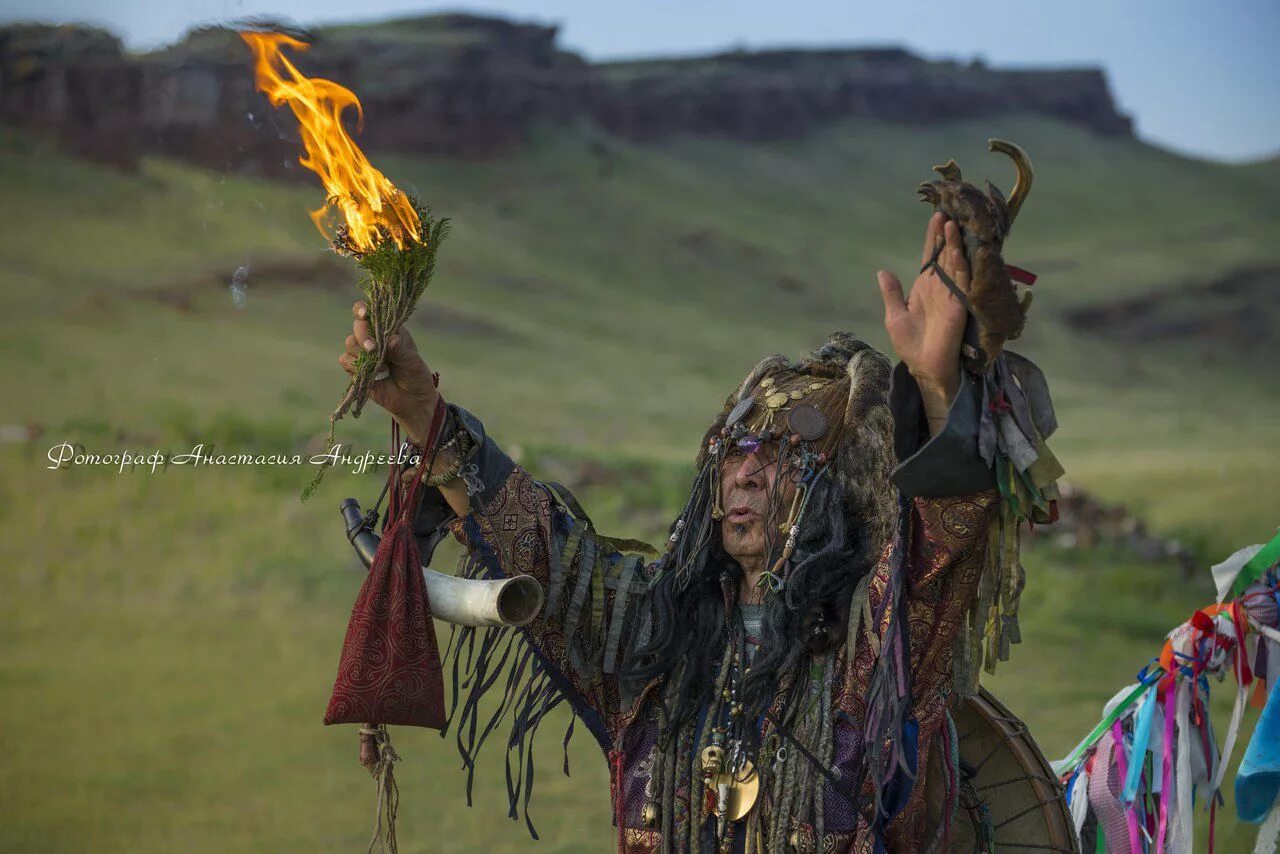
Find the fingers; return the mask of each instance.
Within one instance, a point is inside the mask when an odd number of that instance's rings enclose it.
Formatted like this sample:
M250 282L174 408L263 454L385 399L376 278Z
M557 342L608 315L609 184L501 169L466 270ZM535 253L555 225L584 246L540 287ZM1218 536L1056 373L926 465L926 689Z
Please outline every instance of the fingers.
M947 221L944 226L944 233L947 249L953 253L959 252L963 255L958 225L953 221Z
M965 255L959 228L953 220L945 223L945 239L947 247L943 254L943 267L961 291L968 293L970 278L970 269Z
M900 317L906 314L908 310L901 283L897 276L888 270L881 270L876 273L885 308L885 323L886 327L890 326Z
M388 338L385 353L385 358L387 362L396 367L405 366L421 361L414 339L407 329L402 328Z
M947 222L946 215L937 210L929 220L922 251L921 264L922 268L929 262L937 245L942 239L942 223Z
M403 380L415 385L422 376L431 377L430 372L418 352L416 343L408 330L402 327L386 339L382 355L382 367L374 380L386 380L393 372ZM352 334L348 335L344 343L344 352L339 358L339 363L348 374L354 374L358 358L378 348L371 331L368 307L364 301L357 301L352 305L353 321Z
M356 342L357 340L354 334L349 334L344 341L344 350L338 360L345 372L353 375L355 362L357 358L360 354L360 350Z
M368 320L367 307L363 301L357 301L353 306L353 315L355 319L353 323L353 332L357 345L370 352L374 350L376 346L372 337Z

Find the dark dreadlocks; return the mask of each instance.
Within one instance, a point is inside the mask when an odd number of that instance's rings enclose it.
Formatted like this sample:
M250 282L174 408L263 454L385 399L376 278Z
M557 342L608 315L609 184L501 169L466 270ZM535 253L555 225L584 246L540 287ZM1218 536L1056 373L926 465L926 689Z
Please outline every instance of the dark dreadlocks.
M782 675L801 666L808 654L830 651L844 638L852 592L858 581L872 569L874 556L865 536L865 523L844 500L840 486L829 478L816 484L809 516L796 549L791 573L780 593L766 596L761 645L743 687L744 719L759 721L768 707ZM714 522L704 558L696 567L687 588L678 592L676 575L665 574L653 590L653 631L649 643L637 649L620 674L636 691L651 679L665 674L671 681L666 711L669 732L677 731L710 699L716 666L728 637L729 625L726 618L736 619L736 607L726 614L726 595L736 603L743 570L722 548L719 522ZM753 752L759 728L748 727Z

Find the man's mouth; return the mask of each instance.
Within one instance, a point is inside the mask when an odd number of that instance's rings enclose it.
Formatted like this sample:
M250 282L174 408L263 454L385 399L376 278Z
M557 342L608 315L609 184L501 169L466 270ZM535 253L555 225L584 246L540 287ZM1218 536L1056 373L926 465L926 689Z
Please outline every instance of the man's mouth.
M759 517L759 514L750 508L740 506L731 508L726 516L728 521L741 524L751 519Z

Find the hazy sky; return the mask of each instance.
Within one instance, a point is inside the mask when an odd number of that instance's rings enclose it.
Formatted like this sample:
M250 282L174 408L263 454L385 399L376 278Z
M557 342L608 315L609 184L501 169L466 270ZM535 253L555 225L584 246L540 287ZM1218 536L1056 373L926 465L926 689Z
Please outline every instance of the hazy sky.
M561 44L596 59L705 51L737 46L899 44L929 58L983 56L990 64L1002 67L1084 65L1105 67L1120 109L1134 116L1139 136L1184 153L1223 160L1247 160L1280 153L1280 0L973 0L967 3L833 0L718 0L644 0L625 4L600 0L492 0L477 6L394 0L125 0L0 0L0 20L91 21L119 32L131 47L152 47L178 38L190 25L260 15L283 17L303 24L448 10L484 11L561 25Z

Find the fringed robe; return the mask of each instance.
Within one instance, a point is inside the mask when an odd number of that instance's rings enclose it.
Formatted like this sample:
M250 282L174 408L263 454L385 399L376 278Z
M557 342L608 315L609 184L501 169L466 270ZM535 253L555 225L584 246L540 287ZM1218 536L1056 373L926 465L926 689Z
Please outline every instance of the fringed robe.
M521 797L527 809L533 769L529 747L543 714L565 700L607 754L611 771L611 802L623 850L629 854L662 850L661 830L644 828L641 818L656 735L660 678L632 697L621 692L617 673L625 650L646 640L651 627L644 591L653 568L621 542L597 535L564 488L539 482L504 454L473 415L455 407L455 416L472 437L472 512L464 519L453 518L434 489L423 502L416 527L426 555L448 530L468 548L464 573L473 577L535 576L548 594L542 613L524 629L461 629L452 646L455 680L450 725L470 734L463 751L472 756L488 732L477 716L479 698L491 689L505 689L504 703L514 718L507 751L516 754L512 808ZM916 386L899 364L890 396L899 464L893 482L911 499L905 582L913 675L911 716L918 722L918 776L906 804L889 825L886 843L891 852L946 850L945 836L957 794L956 744L946 714L953 681L953 649L958 637L972 635L965 623L987 558L989 534L1000 501L989 470L976 459L977 402L967 377L940 433L929 439ZM851 656L844 642L835 653L838 678L833 679L834 751L831 774L842 786L822 778L826 852L873 852L871 789L864 790L860 810L854 810L853 786L863 753L864 697L875 660L872 632L883 638L885 624L864 626ZM672 821L675 827L711 826L701 783L692 773L692 745L682 745ZM890 575L889 547L885 548L868 586L872 614L883 597ZM802 852L814 850L814 827L794 820L788 830ZM771 717L781 719L788 673L779 687ZM676 852L688 851L684 830L673 839ZM760 744L770 745L771 722L765 719Z

